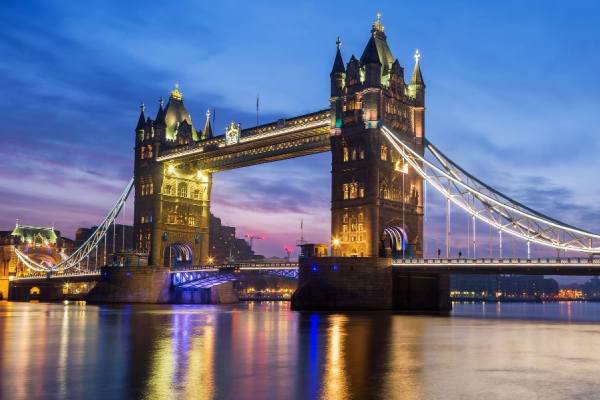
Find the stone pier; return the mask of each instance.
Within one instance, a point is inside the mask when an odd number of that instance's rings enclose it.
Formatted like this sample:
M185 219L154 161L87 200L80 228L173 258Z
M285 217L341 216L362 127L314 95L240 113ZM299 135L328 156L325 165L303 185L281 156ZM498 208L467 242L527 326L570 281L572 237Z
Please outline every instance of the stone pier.
M87 301L94 303L168 303L191 304L221 304L236 303L238 299L232 283L221 284L208 289L181 290L171 286L171 274L169 268L143 266L145 267L127 267L123 268L107 267L102 269L101 278L88 295Z
M446 311L451 309L448 274L416 273L403 273L401 269L392 267L390 258L367 257L320 257L318 258L301 258L300 263L298 288L292 297L292 309L297 310L391 310L414 311Z

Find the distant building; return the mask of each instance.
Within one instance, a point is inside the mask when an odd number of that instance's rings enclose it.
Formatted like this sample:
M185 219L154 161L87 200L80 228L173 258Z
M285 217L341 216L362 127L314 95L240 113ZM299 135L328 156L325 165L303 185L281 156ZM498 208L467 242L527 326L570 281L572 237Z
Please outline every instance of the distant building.
M216 217L211 212L209 223L209 254L215 264L223 263L231 259L238 261L243 260L264 259L264 256L255 254L246 240L240 238L236 238L236 228L234 227L223 225L220 218Z
M51 227L40 227L21 224L17 221L13 230L9 231L0 231L0 298L6 298L8 295L8 288L9 276L20 276L29 270L19 261L14 248L27 255L32 261L49 267L58 263L71 254L75 247L75 243L70 239L62 237L60 232Z
M451 291L454 297L493 298L510 298L521 297L538 298L552 296L557 296L559 292L559 286L557 280L546 278L542 276L504 275L453 275L451 278Z
M107 254L113 254L113 248L115 253L134 251L133 232L133 225L116 224L108 229L106 236L106 240L101 240L98 249L98 254L104 254L104 245L106 242L106 248ZM76 247L80 247L95 231L98 227L94 226L89 228L77 228L75 236L75 243Z

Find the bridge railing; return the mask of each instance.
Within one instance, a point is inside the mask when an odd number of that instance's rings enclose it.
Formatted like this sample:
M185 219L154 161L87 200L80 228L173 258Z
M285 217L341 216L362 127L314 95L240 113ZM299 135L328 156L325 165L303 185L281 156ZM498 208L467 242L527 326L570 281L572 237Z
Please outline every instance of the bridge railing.
M475 259L469 258L416 258L394 259L392 265L398 265L407 264L411 265L418 264L450 264L467 265L471 264L482 265L495 265L499 264L506 265L546 265L550 264L554 265L559 264L571 265L575 264L592 265L600 265L600 258L580 257L562 257L560 258L533 258L529 259L525 258L479 258Z
M239 263L213 264L187 266L183 267L171 267L171 270L175 272L194 271L217 271L223 269L257 270L272 270L295 269L299 268L297 262L284 262L280 263L264 262L241 262Z
M38 273L11 277L11 281L33 280L50 279L62 279L75 277L88 276L99 276L101 272L100 268L95 269L91 269L82 271L76 271L61 273Z

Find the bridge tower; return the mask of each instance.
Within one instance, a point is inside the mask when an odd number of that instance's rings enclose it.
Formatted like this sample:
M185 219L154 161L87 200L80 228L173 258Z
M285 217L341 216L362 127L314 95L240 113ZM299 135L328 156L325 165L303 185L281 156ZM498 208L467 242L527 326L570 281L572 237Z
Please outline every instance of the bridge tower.
M143 104L136 128L134 178L135 176L134 238L137 251L149 254L149 264L156 266L168 266L180 263L198 264L204 262L208 256L209 205L212 175L191 163L160 162L156 159L160 151L173 147L191 144L198 140L212 134L209 114L203 131L197 132L183 102L183 96L176 85L165 108L161 98L155 121L145 117Z
M345 67L343 61L338 38L336 55L331 73L331 113L332 189L332 218L333 256L362 256L369 257L390 255L390 240L384 232L386 228L401 227L409 238L405 256L423 256L423 183L419 175L405 164L400 156L386 140L380 129L383 124L398 133L418 151L423 154L425 87L420 68L418 50L415 56L415 65L410 83L405 83L404 70L389 48L379 14L377 20L372 26L370 37L359 60L353 54Z

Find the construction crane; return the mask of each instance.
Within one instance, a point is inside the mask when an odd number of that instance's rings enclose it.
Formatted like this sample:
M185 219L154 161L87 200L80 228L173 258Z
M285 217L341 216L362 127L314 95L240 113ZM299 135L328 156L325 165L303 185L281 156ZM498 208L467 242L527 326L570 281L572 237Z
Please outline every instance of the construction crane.
M263 236L258 236L251 234L245 234L247 235L243 236L249 240L250 248L251 252L252 251L253 243L254 240L265 240L265 237Z
M292 251L292 249L290 247L286 246L284 246L284 250L286 253L286 259L289 263L290 260L290 258Z

